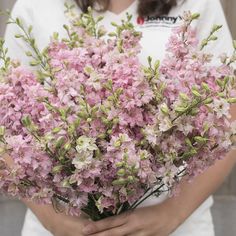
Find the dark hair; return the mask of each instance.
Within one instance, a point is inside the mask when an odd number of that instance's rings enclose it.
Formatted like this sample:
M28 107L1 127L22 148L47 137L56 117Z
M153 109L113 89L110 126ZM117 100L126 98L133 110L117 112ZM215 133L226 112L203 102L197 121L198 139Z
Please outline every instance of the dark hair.
M138 13L141 16L158 16L168 14L172 7L176 5L177 4L177 0L139 0ZM92 7L93 7L95 3L98 3L100 5L101 5L103 11L107 10L109 4L109 0L76 0L77 3L84 13L85 12L86 12L89 6Z

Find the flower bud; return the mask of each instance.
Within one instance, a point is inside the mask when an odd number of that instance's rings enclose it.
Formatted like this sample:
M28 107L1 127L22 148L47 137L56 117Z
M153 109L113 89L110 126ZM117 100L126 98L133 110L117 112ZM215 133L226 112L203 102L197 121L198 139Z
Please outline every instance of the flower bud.
M109 124L109 120L104 117L101 118L101 119L104 124L107 125Z
M132 176L128 176L127 181L130 183L134 183L135 182L135 178Z
M182 156L183 159L189 158L197 154L197 151L194 149L193 149L189 151L184 153Z
M117 175L121 177L125 176L126 173L125 169L120 169L119 171L118 169Z
M40 65L40 61L31 61L30 63L30 67L31 65L32 67Z
M69 143L67 143L64 145L64 149L67 151L69 151L71 148L71 144Z
M5 148L0 146L0 155L4 155L6 153L6 149Z
M187 139L186 137L185 142L189 147L192 147L192 143L190 139L188 137Z
M105 139L106 138L106 134L104 133L100 134L98 136L99 139Z
M117 140L114 144L114 147L118 148L121 147L121 140Z
M122 94L124 89L122 88L118 88L116 91L117 94L120 95Z
M22 121L22 123L25 127L29 127L31 124L31 120L29 116L24 116L26 117L23 117L21 121Z
M123 162L119 162L117 163L116 164L117 169L118 168L123 167L124 163Z
M113 101L114 100L114 96L110 96L106 99L109 101Z
M212 29L213 32L217 31L223 27L222 25L214 25Z
M113 119L113 124L115 125L119 123L119 118L117 117Z
M119 179L112 182L113 185L116 186L122 185L121 186L126 184L127 180L126 182L126 179L122 178L119 178Z
M63 180L62 185L62 187L67 188L71 187L70 184L69 180L68 179L64 179L66 180Z
M189 100L189 98L187 94L180 92L179 95L182 100L187 101Z
M140 145L143 146L147 145L148 143L146 139L143 139L140 141Z
M6 130L4 126L0 126L0 137L5 135L5 132Z
M111 130L113 129L109 129L107 132L108 135L111 135L113 131Z
M123 156L124 159L127 160L129 159L129 157L128 153L125 153Z
M236 40L233 40L233 46L236 51Z
M230 104L236 103L236 98L230 98L226 100L228 101L226 102L232 103Z
M101 27L100 27L98 31L98 36L99 38L104 36L107 32L105 28Z
M93 122L92 121L92 118L88 118L87 121L89 123Z
M219 38L216 36L211 36L210 39L211 41L215 41Z
M201 95L197 89L192 89L192 91L193 95L197 97L201 97Z
M55 134L59 133L62 129L61 127L57 127L55 128L51 131Z
M204 39L203 41L202 39L201 48L203 48L208 44L208 40L207 39Z
M199 13L196 13L192 14L192 18L191 16L192 20L195 20L199 18L200 16L200 14Z
M52 173L55 174L57 174L61 172L63 168L63 166L61 165L57 165L59 166L55 166L52 170Z
M60 161L65 161L65 157L63 156L61 156L57 159Z
M201 84L203 89L209 92L210 92L210 89L207 83L204 82Z
M28 51L24 54L26 54L26 56L31 57L32 56L32 52L30 51Z
M89 66L87 66L84 68L84 72L88 75L89 75L93 72L93 68Z
M184 107L176 107L175 110L175 112L182 113L186 111L186 108Z
M198 108L194 108L192 109L191 110L189 114L192 116L196 116L199 112L199 109Z
M168 115L169 114L169 110L167 105L166 104L162 104L161 106L161 110L164 115Z
M210 104L214 101L213 100L212 98L206 98L208 99L204 100L204 104Z
M194 140L199 143L205 143L209 140L208 139L200 136L196 136L195 138L194 136Z
M88 115L86 112L79 112L78 115L80 118L87 119Z
M15 34L15 38L17 38L18 39L23 37L23 35L19 34Z

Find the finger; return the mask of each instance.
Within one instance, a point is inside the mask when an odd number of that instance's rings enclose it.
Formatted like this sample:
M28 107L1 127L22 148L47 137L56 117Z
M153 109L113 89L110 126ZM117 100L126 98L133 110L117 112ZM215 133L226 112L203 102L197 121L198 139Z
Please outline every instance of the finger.
M101 232L90 235L93 236L124 236L129 235L130 232L131 234L131 229L129 227L121 226L119 227L113 228L106 231Z
M127 236L148 236L147 233L144 232L144 231L138 230L140 231L133 232L126 235Z
M127 223L128 219L128 214L123 214L119 216L110 217L104 220L103 220L96 222L91 222L83 229L83 233L86 235L91 235L96 233L101 232L117 227L121 226Z

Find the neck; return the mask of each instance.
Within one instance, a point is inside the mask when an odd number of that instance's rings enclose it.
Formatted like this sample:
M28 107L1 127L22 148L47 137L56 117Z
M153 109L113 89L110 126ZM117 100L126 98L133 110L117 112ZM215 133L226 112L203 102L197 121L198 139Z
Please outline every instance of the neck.
M109 8L108 9L113 12L117 14L121 13L123 11L129 7L135 0L118 0L120 1L114 0L110 0Z

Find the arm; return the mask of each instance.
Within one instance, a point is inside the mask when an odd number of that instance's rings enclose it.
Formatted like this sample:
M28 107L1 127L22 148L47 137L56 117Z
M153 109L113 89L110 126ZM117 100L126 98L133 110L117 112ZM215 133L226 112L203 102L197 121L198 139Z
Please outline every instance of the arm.
M82 230L85 225L88 224L88 219L84 214L80 217L74 217L66 215L63 213L56 213L55 209L50 205L40 205L30 202L26 200L23 200L23 201L29 209L30 208L45 228L55 236L82 236Z

